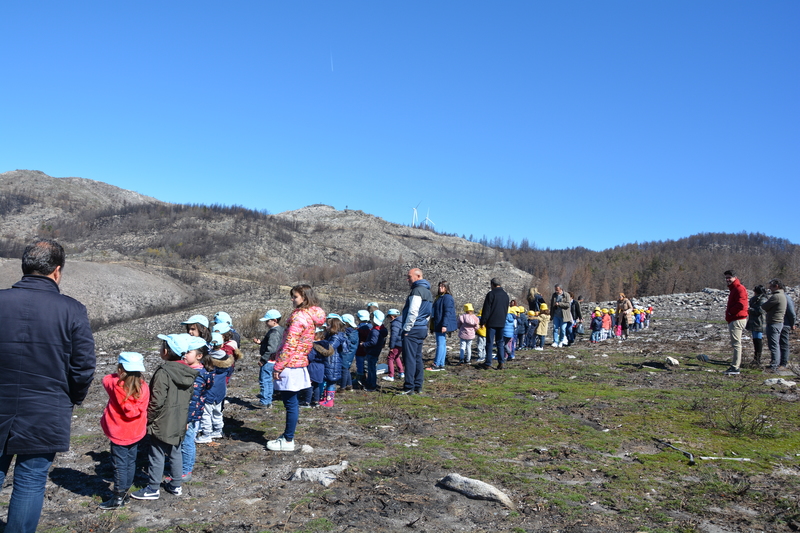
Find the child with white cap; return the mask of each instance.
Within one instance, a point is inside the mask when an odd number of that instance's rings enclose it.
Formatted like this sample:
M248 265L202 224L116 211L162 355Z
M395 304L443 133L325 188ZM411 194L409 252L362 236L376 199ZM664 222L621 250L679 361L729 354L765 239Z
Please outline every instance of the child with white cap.
M347 350L343 351L341 356L342 372L339 392L343 391L352 390L352 384L351 367L359 346L359 333L355 319L352 314L344 314L340 316L345 325L345 329L344 333L347 340Z
M367 340L361 345L364 347L367 360L367 373L365 390L371 392L376 390L377 386L377 363L381 352L385 345L388 334L387 328L383 325L384 315L379 309L372 312L372 322L374 325L370 331Z
M119 354L117 372L107 375L103 379L103 386L109 397L108 402L103 412L100 423L104 433L110 440L111 457L114 470L114 491L112 497L98 506L102 509L107 510L119 508L128 501L128 492L134 481L138 443L146 435L147 411L149 400L149 387L142 377L144 371L143 356L136 352L123 352Z
M211 331L209 327L209 322L207 317L197 314L180 323L186 327L186 332L190 335L203 338L208 343L211 339Z
M191 368L207 349L206 342L203 338L185 334L157 335L163 341L160 354L164 363L155 370L150 382L150 399L147 415L147 432L150 437L150 450L148 456L148 485L130 495L135 499L154 500L160 497L159 488L162 482L166 457L169 457L171 481L164 484L165 491L177 496L182 493L182 462L181 443L187 428L187 415L197 371Z

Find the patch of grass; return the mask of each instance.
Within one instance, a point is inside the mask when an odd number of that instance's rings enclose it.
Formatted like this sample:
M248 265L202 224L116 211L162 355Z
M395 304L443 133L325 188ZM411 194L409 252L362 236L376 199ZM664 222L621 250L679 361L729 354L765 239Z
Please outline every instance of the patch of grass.
M336 528L335 524L326 518L317 518L303 524L301 529L295 530L298 532L308 533L312 533L332 531Z

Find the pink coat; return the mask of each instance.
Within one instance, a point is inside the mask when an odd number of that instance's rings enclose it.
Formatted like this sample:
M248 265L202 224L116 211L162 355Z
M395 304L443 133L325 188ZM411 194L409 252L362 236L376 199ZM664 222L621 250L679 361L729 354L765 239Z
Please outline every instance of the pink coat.
M276 355L274 371L279 373L285 368L300 368L308 366L308 356L313 346L316 327L324 325L326 318L326 313L319 307L311 307L307 308L295 308L288 317L284 331L282 343Z
M464 313L458 317L457 324L459 338L463 340L473 340L476 335L476 329L479 325L480 321L476 314Z

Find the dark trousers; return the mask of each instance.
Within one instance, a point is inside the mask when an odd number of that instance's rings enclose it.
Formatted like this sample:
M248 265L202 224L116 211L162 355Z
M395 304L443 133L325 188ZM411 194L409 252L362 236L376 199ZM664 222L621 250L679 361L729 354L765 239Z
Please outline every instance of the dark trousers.
M493 357L492 350L495 339L497 344L497 358L501 367L505 359L505 351L503 339L503 327L492 328L488 327L486 329L487 336L486 347L486 355L487 353L485 364L491 366Z
M423 387L424 377L424 368L422 350L424 340L427 336L427 326L416 326L404 335L402 341L405 372L404 390L409 391L410 390L421 391Z
M127 492L133 484L136 467L136 462L138 447L138 442L130 445L120 445L110 442L110 450L114 472L114 491L120 493Z

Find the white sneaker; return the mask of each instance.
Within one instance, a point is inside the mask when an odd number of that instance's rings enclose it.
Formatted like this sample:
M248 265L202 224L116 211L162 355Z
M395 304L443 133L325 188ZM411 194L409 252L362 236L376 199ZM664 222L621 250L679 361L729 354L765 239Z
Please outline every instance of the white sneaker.
M286 441L284 437L280 436L278 439L272 440L267 442L267 449L273 451L295 451L295 446L294 441Z
M550 345L553 347L559 347L559 344L555 342L554 342Z
M405 375L402 371L399 375L399 379L404 379Z
M385 376L381 378L383 379L381 380L392 382L394 381L394 378L389 376Z
M538 347L534 348L534 350L539 351L543 351L543 347Z
M563 342L559 342L557 347L560 348L564 346L564 343Z

